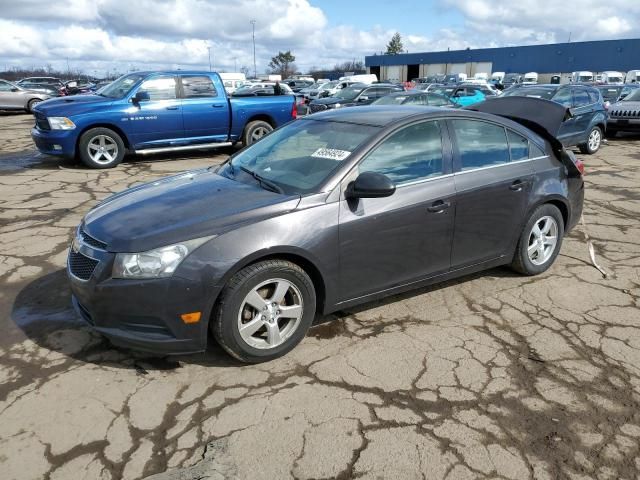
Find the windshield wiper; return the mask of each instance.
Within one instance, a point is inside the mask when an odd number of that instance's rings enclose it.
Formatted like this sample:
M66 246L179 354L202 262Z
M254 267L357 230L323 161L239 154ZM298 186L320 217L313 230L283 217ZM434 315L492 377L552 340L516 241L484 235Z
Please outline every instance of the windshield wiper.
M283 190L279 186L267 179L261 176L257 173L243 166L239 166L241 170L250 175L257 180L260 185L276 193L282 194Z

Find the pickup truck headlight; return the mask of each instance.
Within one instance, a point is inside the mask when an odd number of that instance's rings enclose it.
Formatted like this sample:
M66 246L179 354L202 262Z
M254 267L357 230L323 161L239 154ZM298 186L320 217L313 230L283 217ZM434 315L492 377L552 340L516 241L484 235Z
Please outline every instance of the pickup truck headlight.
M76 128L76 126L69 118L65 117L48 117L47 119L52 130L72 130Z
M144 252L136 253L120 253L116 254L112 272L112 278L129 279L146 279L168 277L172 275L184 259L193 251L205 242L214 237L210 236L162 247Z

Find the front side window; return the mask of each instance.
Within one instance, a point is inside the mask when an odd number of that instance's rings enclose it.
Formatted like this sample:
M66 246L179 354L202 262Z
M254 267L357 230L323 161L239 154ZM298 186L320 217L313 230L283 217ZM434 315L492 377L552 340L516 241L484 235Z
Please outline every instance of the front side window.
M201 75L199 76L183 76L182 81L184 96L186 98L198 98L215 97L217 96L217 92L210 77ZM229 86L231 86L233 82L229 81Z
M529 158L529 142L527 138L510 130L507 130L507 134L509 145L511 160L512 162L527 159Z
M427 121L403 128L386 139L379 145L359 164L359 173L369 171L381 173L388 176L394 183L399 184L435 177L443 174L443 159L441 135L439 121Z
M0 82L0 92L7 92L11 91L12 87L12 85L7 82L1 81Z
M174 76L168 77L156 77L143 82L138 90L138 93L142 92L147 93L151 101L167 100L176 99L176 82Z
M458 148L462 171L503 164L510 162L510 154L506 136L505 129L501 126L482 121L472 120L451 120Z

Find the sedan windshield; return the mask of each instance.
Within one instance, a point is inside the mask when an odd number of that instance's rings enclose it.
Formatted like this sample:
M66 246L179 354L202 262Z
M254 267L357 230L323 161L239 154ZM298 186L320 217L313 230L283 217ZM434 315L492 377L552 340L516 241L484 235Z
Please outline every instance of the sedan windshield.
M135 74L124 75L113 82L107 85L98 91L97 94L105 97L117 99L125 97L137 83L141 81L146 75L133 73Z
M359 145L379 131L378 127L348 123L303 119L282 127L238 153L227 163L222 166L218 173L232 179L252 181L251 177L265 180L267 184L275 184L283 193L300 195L316 192L318 187L344 162Z
M367 87L364 86L352 86L343 89L337 92L334 97L343 99L344 100L352 100L356 98L359 93Z

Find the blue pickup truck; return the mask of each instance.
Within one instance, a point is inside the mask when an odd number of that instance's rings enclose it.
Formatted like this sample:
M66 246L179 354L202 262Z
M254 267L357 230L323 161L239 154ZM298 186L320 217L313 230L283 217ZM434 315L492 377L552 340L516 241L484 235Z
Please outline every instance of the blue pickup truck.
M100 90L94 95L64 97L41 103L34 109L35 125L31 133L36 146L41 153L79 159L92 168L111 168L121 162L125 153L144 154L230 146L238 142L249 145L274 129L296 117L295 97L290 95L263 97L228 98L218 73L195 71L170 71L166 72L137 72L123 76Z

